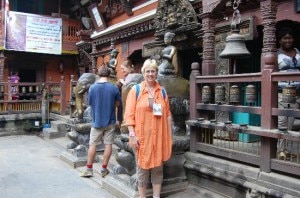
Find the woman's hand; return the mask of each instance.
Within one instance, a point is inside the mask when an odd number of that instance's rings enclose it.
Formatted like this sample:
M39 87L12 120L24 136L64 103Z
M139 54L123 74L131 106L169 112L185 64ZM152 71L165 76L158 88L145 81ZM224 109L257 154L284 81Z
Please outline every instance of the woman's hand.
M138 138L135 136L130 136L129 139L129 144L130 148L134 149L132 150L137 150L139 146Z

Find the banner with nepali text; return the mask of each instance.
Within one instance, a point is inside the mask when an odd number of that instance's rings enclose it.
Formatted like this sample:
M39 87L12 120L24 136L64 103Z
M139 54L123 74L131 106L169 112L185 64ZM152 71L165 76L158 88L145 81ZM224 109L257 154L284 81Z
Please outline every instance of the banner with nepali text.
M38 15L17 12L9 11L6 17L6 30L5 49L10 50L32 52L38 53L57 54L62 54L62 19L58 18L46 17Z

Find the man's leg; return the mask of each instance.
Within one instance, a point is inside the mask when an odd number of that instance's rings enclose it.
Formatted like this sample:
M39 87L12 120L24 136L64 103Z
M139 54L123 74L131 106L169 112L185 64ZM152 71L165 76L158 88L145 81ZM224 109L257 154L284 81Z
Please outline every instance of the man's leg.
M102 177L105 177L108 173L109 175L109 169L108 171L107 166L109 162L112 152L112 145L114 141L115 131L115 129L116 125L110 125L105 129L104 134L104 138L103 136L105 147L103 157L103 162L101 172Z
M90 136L89 147L88 152L87 163L86 167L87 166L86 170L79 175L82 177L89 177L93 176L93 165L94 159L96 155L96 146L100 143L102 142L102 130L98 129L92 127L91 129Z
M106 164L107 165L110 159L112 152L112 144L106 144L105 147L103 158L103 164Z
M93 176L93 163L96 153L96 145L89 145L88 154L87 162L86 166L86 170L81 173L80 176L83 177L89 177Z
M87 165L92 165L93 164L96 153L96 145L89 145L88 154Z

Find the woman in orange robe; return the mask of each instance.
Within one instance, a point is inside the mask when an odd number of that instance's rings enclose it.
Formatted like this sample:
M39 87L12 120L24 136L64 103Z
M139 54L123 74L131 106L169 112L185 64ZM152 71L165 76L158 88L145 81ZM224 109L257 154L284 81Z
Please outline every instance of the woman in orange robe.
M145 80L139 85L139 93L136 92L136 86L133 87L128 94L126 101L125 121L129 131L129 144L132 149L136 151L137 165L138 190L141 198L146 197L146 189L148 182L149 175L151 174L151 180L153 188L153 198L160 198L161 185L163 180L163 162L171 158L172 150L172 140L171 119L171 115L168 97L166 93L163 94L162 88L157 81L158 67L155 60L146 59L141 70Z

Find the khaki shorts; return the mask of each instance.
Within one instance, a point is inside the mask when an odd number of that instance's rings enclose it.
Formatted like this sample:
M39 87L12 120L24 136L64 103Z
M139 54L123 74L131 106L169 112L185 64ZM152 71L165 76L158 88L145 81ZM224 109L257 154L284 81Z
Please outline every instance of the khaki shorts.
M137 168L138 182L138 186L143 187L147 186L149 182L149 177L151 173L151 183L154 184L162 184L163 180L163 164L162 166L149 169L143 169L139 167Z
M96 128L92 127L90 133L90 137L89 144L92 145L98 145L103 143L106 144L113 144L114 140L115 132L115 128L118 126L114 124L112 125L107 126L109 127Z

